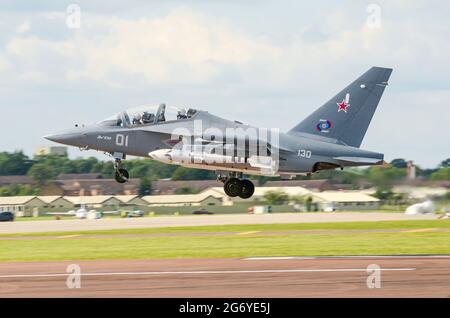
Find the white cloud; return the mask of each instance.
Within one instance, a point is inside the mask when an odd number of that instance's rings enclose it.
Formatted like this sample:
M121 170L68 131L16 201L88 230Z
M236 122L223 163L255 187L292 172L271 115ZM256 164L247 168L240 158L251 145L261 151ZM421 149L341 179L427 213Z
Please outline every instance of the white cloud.
M17 29L17 33L25 33L30 30L30 24L27 22L25 22L21 24Z
M69 90L73 88L106 92L119 90L132 101L137 91L142 99L150 97L194 102L227 117L247 119L253 124L289 126L294 124L372 65L393 67L394 71L388 88L365 143L373 150L389 149L392 154L402 148L414 158L415 140L423 147L417 155L428 163L446 155L448 144L440 140L431 140L436 131L441 135L450 135L450 127L444 126L434 127L443 117L449 119L449 114L437 107L447 100L450 89L448 82L450 47L447 31L450 27L450 22L445 16L434 18L426 3L413 3L401 1L381 1L381 29L367 28L365 7L348 3L327 11L309 10L310 26L299 19L283 25L283 21L262 21L265 29L256 27L257 31L241 21L235 20L230 12L215 15L198 5L193 9L171 6L167 12L140 18L124 14L108 15L82 9L81 29L67 29L65 22L65 12L52 11L20 17L15 24L11 16L1 27L12 25L7 37L0 33L0 80L3 90L8 87L19 92L29 89ZM424 132L405 128L408 134L395 134L387 142L385 127L396 127L402 115ZM80 104L89 105L91 95L80 95ZM259 7L247 6L240 9L252 11ZM105 98L105 103L114 104L117 100ZM277 32L266 31L275 23ZM144 100L151 104L161 100ZM427 107L434 107L432 111L423 111ZM279 10L289 10L281 4ZM285 115L279 116L281 109Z
M160 19L127 20L115 18L101 18L86 22L86 27L77 35L73 41L77 53L82 56L83 64L80 69L70 73L74 79L78 76L96 79L107 78L117 72L125 74L136 74L141 75L150 82L195 83L205 83L219 74L223 65L244 65L255 60L261 60L260 56L267 57L276 54L277 49L259 40L231 28L220 21L214 21L209 18L184 9L179 9ZM100 39L90 37L95 29L108 29L108 34Z
M0 54L0 72L4 72L8 71L11 67L11 65L8 59L2 54Z
M428 90L397 92L391 92L388 87L374 118L363 145L376 145L385 152L389 160L400 157L415 160L420 157L419 163L429 167L435 166L445 158L450 157L450 130L447 124L450 117L450 110L445 101L450 100L450 90Z
M167 83L208 84L231 72L233 81L240 81L247 85L277 88L301 84L306 89L311 89L323 82L323 77L310 75L322 74L331 80L341 78L343 72L360 72L372 65L390 66L403 71L406 77L416 74L419 68L422 78L433 80L436 75L428 66L440 63L440 69L450 70L450 65L446 63L450 48L444 32L439 27L423 28L413 22L383 18L382 29L369 29L362 23L351 28L344 27L349 14L341 11L332 12L326 20L326 32L333 34L313 42L304 39L300 36L294 37L289 43L278 44L269 37L257 36L233 26L232 22L178 7L162 18L131 19L83 13L82 28L74 30L67 30L67 36L62 39L52 39L40 38L35 35L11 38L5 49L20 70L25 65L35 73L44 73L55 81L67 80L71 82L83 80L99 81L108 84L128 84L129 76L140 77L149 83ZM64 14L47 14L47 19L64 21Z

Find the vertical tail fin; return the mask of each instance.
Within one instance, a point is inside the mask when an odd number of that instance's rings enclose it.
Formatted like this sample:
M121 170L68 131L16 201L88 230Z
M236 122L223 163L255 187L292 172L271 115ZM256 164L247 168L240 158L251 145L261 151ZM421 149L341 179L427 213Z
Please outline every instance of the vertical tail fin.
M288 132L288 133L293 134L303 133L317 135L334 139L354 147L360 146L365 134L392 72L391 68L372 67L366 72L318 109Z

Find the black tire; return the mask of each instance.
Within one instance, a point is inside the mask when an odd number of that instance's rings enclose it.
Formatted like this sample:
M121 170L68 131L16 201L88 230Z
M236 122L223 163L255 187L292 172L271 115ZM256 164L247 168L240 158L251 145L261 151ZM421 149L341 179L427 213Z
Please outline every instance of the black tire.
M123 169L119 169L119 170L115 172L115 180L119 183L123 183L127 182L129 178L129 174L127 170Z
M246 180L241 180L242 188L241 193L240 191L239 197L243 199L247 199L251 197L254 193L255 188L253 183L249 180L245 179Z
M231 178L227 180L224 185L224 190L226 194L230 197L236 197L241 193L242 189L242 183L239 179L235 178Z

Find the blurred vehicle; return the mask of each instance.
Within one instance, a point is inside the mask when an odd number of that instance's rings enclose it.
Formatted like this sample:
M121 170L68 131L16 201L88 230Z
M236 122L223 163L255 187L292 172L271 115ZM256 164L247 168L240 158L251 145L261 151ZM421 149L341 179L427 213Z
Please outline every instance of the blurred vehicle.
M430 213L434 213L434 209L435 210L433 202L428 200L429 201L427 201L420 203L414 204L410 206L406 209L405 214L409 215L420 214Z
M11 212L0 212L0 222L3 222L14 221L14 214Z
M294 211L299 212L305 212L306 210L304 205L303 204L299 204L297 203L293 205Z
M80 219L99 219L103 217L103 215L112 214L118 214L118 211L102 211L102 212L94 210L87 211L85 208L81 208L77 210L71 210L67 212L50 212L46 213L48 215L52 215L56 217L56 219L60 219L60 217L67 216L74 217Z
M132 210L128 211L121 211L120 214L121 217L124 218L129 217L127 218L134 217L142 217L144 216L144 212L140 210Z
M89 210L91 211L87 212L86 218L91 220L96 219L101 219L103 216L103 212L94 210Z
M265 205L261 206L255 206L248 208L248 213L251 214L260 214L271 213L272 211L272 206L268 205Z
M200 210L193 211L192 214L197 215L211 215L215 213L211 212L210 212L204 209L200 209Z

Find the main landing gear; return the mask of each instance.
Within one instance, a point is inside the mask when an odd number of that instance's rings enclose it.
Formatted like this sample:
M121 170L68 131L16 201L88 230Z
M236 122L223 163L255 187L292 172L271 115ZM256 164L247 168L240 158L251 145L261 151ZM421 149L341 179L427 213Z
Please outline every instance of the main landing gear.
M254 193L255 188L253 183L247 179L242 179L242 174L238 175L238 174L231 175L223 177L218 176L220 181L224 182L224 190L226 194L230 197L236 197L238 196L243 199L247 199L251 197Z
M114 165L115 173L115 180L119 183L123 183L127 182L129 178L129 174L127 170L122 168L120 168L121 164L121 159L116 158L115 161Z

